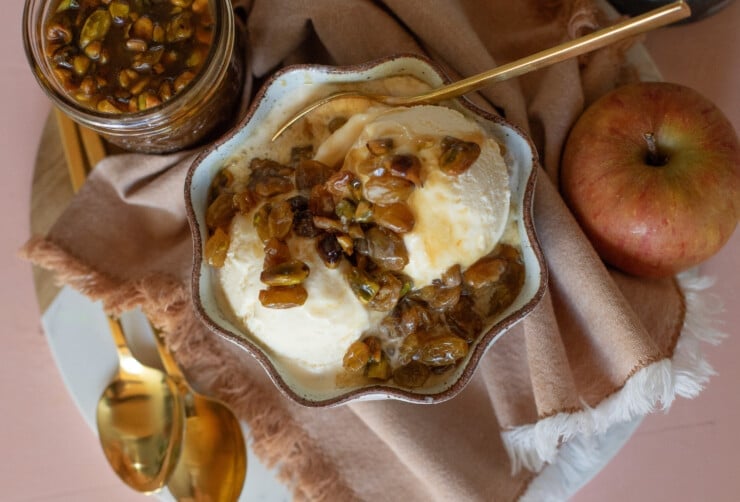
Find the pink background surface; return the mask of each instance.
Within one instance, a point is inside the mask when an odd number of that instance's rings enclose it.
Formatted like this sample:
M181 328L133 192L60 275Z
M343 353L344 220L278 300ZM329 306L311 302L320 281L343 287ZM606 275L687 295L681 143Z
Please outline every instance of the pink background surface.
M30 266L16 257L16 252L29 236L29 209L32 172L38 141L51 106L34 81L24 55L21 40L22 0L5 0L0 32L1 90L0 154L7 178L0 186L1 217L3 237L0 241L0 309L2 325L0 340L0 446L0 499L7 501L126 501L146 499L125 487L108 469L93 432L87 428L63 385L42 331L32 284ZM667 414L658 412L647 417L630 441L605 469L573 499L579 501L657 501L740 501L740 433L737 428L740 423L740 327L739 289L740 283L740 232L736 232L727 247L701 267L702 273L718 279L711 291L726 308L718 319L720 329L730 336L718 347L704 347L708 359L718 373L703 393L694 400L678 399ZM666 80L693 87L718 104L740 131L740 2L734 2L718 15L691 25L662 29L647 35L646 45Z

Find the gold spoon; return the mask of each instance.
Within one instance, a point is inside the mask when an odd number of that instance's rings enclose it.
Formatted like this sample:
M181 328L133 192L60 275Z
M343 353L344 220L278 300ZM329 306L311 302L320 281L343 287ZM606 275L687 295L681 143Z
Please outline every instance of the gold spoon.
M246 477L247 456L245 443L239 422L229 408L220 401L197 393L189 386L173 357L162 341L159 332L155 331L155 338L160 356L166 371L176 384L183 399L185 414L185 429L180 458L166 485L176 500L209 501L229 502L238 500Z
M490 70L415 96L392 96L363 93L359 91L342 91L331 94L309 105L298 112L283 124L272 137L272 141L276 140L283 132L300 119L312 111L334 100L342 98L363 98L394 106L406 106L436 102L457 97L492 83L503 81L583 54L606 46L617 41L660 27L690 16L690 7L683 0L679 0L635 17L586 35Z
M176 465L182 440L184 417L183 406L176 382L161 371L143 366L132 356L118 320L109 318L109 323L119 357L119 366L117 374L102 394L97 407L96 418L101 446L112 468L127 485L140 492L150 493L162 489Z

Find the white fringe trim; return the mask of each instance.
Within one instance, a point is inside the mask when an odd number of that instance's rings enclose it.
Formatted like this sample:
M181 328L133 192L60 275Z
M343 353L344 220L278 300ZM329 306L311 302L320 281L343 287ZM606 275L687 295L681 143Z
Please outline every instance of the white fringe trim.
M504 444L512 461L513 473L524 467L533 472L540 472L546 464L551 464L547 474L553 479L553 484L546 483L547 489L537 493L526 492L521 500L560 500L566 497L567 486L577 484L589 467L600 463L589 442L591 437L604 433L615 425L634 421L658 408L667 410L677 396L692 398L698 395L715 372L705 360L700 349L700 343L718 344L727 335L712 327L717 313L722 311L721 303L715 296L702 293L714 284L714 279L696 276L692 271L680 275L678 279L685 298L686 316L672 359L656 362L638 371L627 381L622 389L592 408L583 403L584 410L573 413L561 413L541 420L535 424L518 427L502 434ZM564 456L559 446L566 442L573 442Z

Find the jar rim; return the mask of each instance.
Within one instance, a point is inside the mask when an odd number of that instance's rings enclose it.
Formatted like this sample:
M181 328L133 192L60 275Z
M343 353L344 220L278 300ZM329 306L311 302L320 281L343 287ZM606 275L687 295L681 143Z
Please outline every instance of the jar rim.
M201 67L187 87L162 104L145 110L118 114L103 113L83 106L61 89L57 80L51 73L47 58L43 57L43 28L48 14L48 8L53 2L42 0L26 0L23 13L23 40L25 52L37 81L45 92L57 106L80 122L93 128L98 127L122 131L127 130L134 132L139 128L148 128L160 126L164 123L192 113L199 103L204 103L208 101L218 86L210 83L220 81L226 74L228 65L219 63L229 61L234 50L235 36L234 14L228 0L209 0L215 14L213 41L209 49L205 64ZM181 105L195 99L196 103L190 107ZM37 9L43 9L39 14ZM168 111L174 111L174 115Z

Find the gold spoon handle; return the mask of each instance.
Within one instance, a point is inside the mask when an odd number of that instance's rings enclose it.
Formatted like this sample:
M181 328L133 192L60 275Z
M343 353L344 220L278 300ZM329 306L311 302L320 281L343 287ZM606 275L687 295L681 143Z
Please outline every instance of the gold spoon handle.
M120 320L111 316L108 316L108 321L111 335L115 344L118 355L121 361L125 359L128 360L127 364L139 364L137 360L133 356L130 350L121 325Z
M615 42L688 17L691 13L690 8L683 0L680 0L589 34L569 41L482 73L413 97L394 97L386 100L386 104L414 104L439 101L459 96L478 89L488 84L512 78L583 54L606 46Z
M167 374L175 380L178 385L182 385L186 380L179 366L175 360L172 354L165 344L160 330L159 330L150 323L150 326L153 331L154 337L159 355Z
M294 114L276 130L271 140L275 141L281 134L300 119L312 111L338 98L364 98L394 106L431 103L460 96L494 82L500 82L583 54L606 46L612 43L688 17L691 13L690 7L682 0L680 0L589 34L569 41L493 69L415 96L386 96L349 91L343 91L332 94L314 102Z

